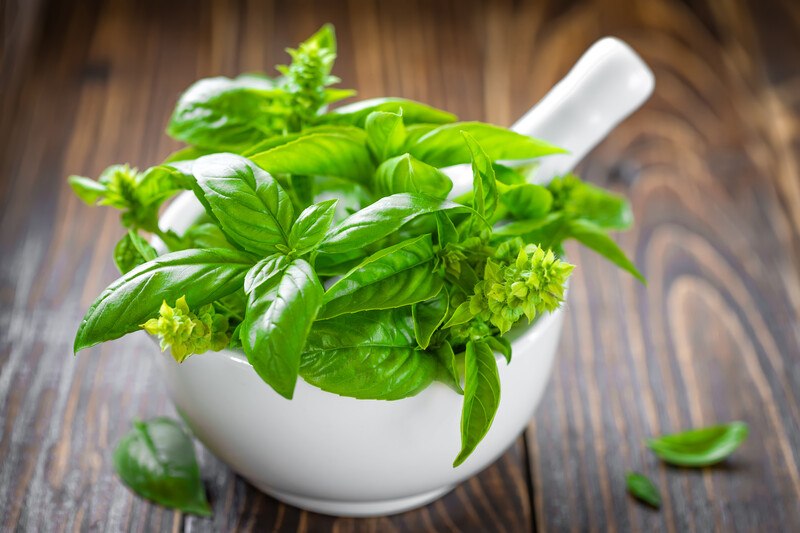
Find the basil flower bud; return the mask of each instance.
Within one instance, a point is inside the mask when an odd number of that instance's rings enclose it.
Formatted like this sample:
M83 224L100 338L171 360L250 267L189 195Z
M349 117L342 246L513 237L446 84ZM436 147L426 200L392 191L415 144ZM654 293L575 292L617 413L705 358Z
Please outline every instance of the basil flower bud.
M217 315L212 303L201 307L196 313L191 311L184 296L176 301L175 307L168 306L166 300L162 303L159 313L159 317L148 320L142 327L146 331L152 335L159 337L162 352L170 347L171 354L178 363L183 362L189 355L206 352L210 350L218 351L226 347L230 339L228 332L228 319L222 315Z

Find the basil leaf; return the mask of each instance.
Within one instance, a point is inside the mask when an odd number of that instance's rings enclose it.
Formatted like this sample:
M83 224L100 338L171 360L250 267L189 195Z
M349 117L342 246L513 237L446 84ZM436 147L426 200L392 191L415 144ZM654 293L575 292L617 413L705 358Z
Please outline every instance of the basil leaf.
M492 237L510 237L523 236L533 232L553 223L561 221L562 213L551 213L541 218L526 220L519 220L496 226L493 228ZM527 239L527 242L539 242L543 246L546 244L534 238L532 239Z
M311 265L301 259L296 259L285 270L281 276L275 276L259 284L255 284L249 296L246 314L240 333L240 338L248 360L261 378L282 396L288 399L292 398L299 370L302 350L322 302L323 289Z
M501 127L479 122L462 122L440 126L419 138L417 142L407 147L408 152L418 159L438 168L471 162L470 152L461 135L462 131L469 133L479 142L489 159L493 161L501 160L528 159L554 154L565 153L565 151L546 142L513 132Z
M440 124L456 121L456 116L447 112L433 108L424 104L411 100L390 97L370 99L343 106L318 117L318 123L335 124L349 124L363 128L370 113L378 111L397 113L402 109L405 124L427 123Z
M79 351L105 341L116 339L139 329L144 322L158 315L159 307L164 300L172 302L184 295L192 307L197 307L210 303L241 288L246 273L254 263L253 257L246 253L224 249L208 249L204 250L190 250L168 253L135 268L118 279L105 289L89 308L80 325L74 343L74 352Z
M630 228L633 222L633 216L629 202L625 198L585 182L580 182L580 186L575 187L570 194L569 200L564 210L575 217L588 220L604 229L622 230Z
M134 421L133 428L120 441L113 454L113 461L116 472L125 484L138 495L162 505L188 513L204 516L210 516L212 511L205 494L192 440L178 423L165 417L161 417L146 421Z
M647 477L639 473L633 472L626 473L626 484L628 492L637 499L655 508L660 508L661 504L661 497L660 492L655 484Z
M469 341L466 346L464 399L461 422L461 431L462 449L454 461L453 466L455 467L463 463L487 433L493 421L500 402L500 383L496 360L492 349L484 342Z
M463 395L464 391L461 385L461 380L456 361L456 357L452 347L448 341L444 341L434 352L440 364L440 371L437 378L452 388L458 393Z
M471 161L472 159L473 181L473 210L478 214L487 218L492 216L497 206L498 200L498 194L494 170L491 161L473 136L466 132L462 132L463 137L469 150Z
M205 222L205 223L196 224L189 227L184 233L182 237L186 245L186 248L222 248L235 249L228 240L220 228L214 223Z
M145 240L132 230L129 230L127 234L119 241L115 247L113 257L116 265L123 275L138 266L157 257L155 249Z
M511 343L503 336L490 336L483 339L494 352L499 353L506 359L507 363L511 363L512 351Z
M261 260L257 263L247 272L244 282L244 292L249 295L262 284L267 284L270 288L275 286L280 276L282 276L291 261L288 257L282 254L275 254Z
M454 243L458 243L460 239L458 231L449 216L444 212L437 212L436 214L438 243L441 248L444 248L447 244Z
M102 197L106 194L108 188L104 184L87 177L73 175L68 177L68 182L73 191L83 202L89 205L93 205Z
M303 136L295 140L260 153L250 156L251 160L260 167L274 174L297 174L313 176L321 175L347 179L360 183L366 183L374 173L375 168L364 138L358 136L327 133L317 133Z
M246 250L261 255L269 255L279 250L285 252L289 251L288 236L293 220L293 207L287 194L272 176L243 157L231 154L213 154L199 159L193 164L192 171L197 181L197 195L207 207L209 214L215 218L228 238Z
M464 324L470 321L475 315L470 310L469 300L461 303L454 311L453 313L447 321L442 327L442 329L446 329L458 325Z
M324 306L319 315L321 319L330 318L347 313L354 313L359 311L400 307L429 299L441 291L443 284L443 277L435 271L436 259L433 248L431 235L427 234L419 237L410 239L375 253L345 275L327 290L324 297Z
M631 274L644 284L646 284L646 280L631 261L627 257L614 241L598 226L586 220L572 220L567 226L567 236L575 239L584 245L598 253Z
M449 300L449 295L447 290L443 289L433 298L429 300L418 302L412 306L412 315L414 323L414 332L418 345L423 349L427 349L433 334L443 322L448 312Z
M143 206L158 205L182 189L189 189L191 186L191 181L186 179L186 177L178 168L165 165L159 165L148 169L144 172L138 175L136 181L136 197Z
M163 162L164 165L179 162L188 161L192 161L206 155L214 153L214 150L195 146L187 146L169 154Z
M403 148L406 141L406 136L401 109L398 113L376 111L369 114L365 122L365 130L367 133L367 142L370 149L378 161L383 161L399 154L403 152Z
M353 126L343 125L323 125L305 128L302 132L288 133L268 138L261 141L240 152L240 155L248 157L265 152L271 149L288 143L309 135L317 133L323 133L336 134L352 138L366 142L366 132L362 129Z
M702 467L715 464L723 460L733 453L748 436L749 429L747 423L736 421L727 424L692 430L647 440L647 446L660 458L669 464L690 467Z
M294 250L300 255L316 247L323 238L332 224L336 209L337 199L333 199L311 205L303 211L293 225L289 235L289 247Z
M331 231L327 235L320 244L320 251L328 253L345 252L355 247L360 247L376 241L394 232L406 223L423 214L432 213L448 210L469 210L464 206L448 201L421 194L401 193L385 197L357 212L343 221Z
M412 327L409 323L408 308L377 311L369 311L316 322L308 338L301 365L300 374L307 382L328 392L360 399L394 400L412 396L426 388L433 380L437 373L437 364L435 358L417 349Z
M379 195L387 196L398 193L423 193L439 198L446 198L453 186L452 182L448 176L436 168L419 161L409 154L405 154L384 161L377 169L375 175L375 189Z
M191 144L223 151L235 151L252 144L274 133L269 123L270 108L274 100L282 95L283 91L276 88L272 81L265 78L245 75L235 79L220 77L208 78L197 81L184 92L177 104L167 128L167 133L175 139Z
M553 202L552 194L547 188L539 185L528 183L524 183L518 185L502 187L500 195L503 203L514 216L519 219L541 219L549 212Z

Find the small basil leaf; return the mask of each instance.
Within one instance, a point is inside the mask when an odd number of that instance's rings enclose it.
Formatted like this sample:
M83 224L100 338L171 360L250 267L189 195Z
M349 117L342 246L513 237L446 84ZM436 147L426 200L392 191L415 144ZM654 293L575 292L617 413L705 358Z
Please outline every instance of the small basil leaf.
M245 75L235 79L220 77L203 79L196 82L183 93L178 102L168 125L167 132L173 138L191 144L222 151L234 151L250 145L273 133L269 123L270 106L275 99L282 96L283 91L276 88L272 81L265 78Z
M269 255L281 249L288 249L288 236L293 220L293 209L291 201L282 188L272 176L245 158L231 154L215 154L200 158L193 164L192 171L197 181L197 194L228 237L244 249L260 255Z
M465 131L475 138L491 161L535 158L552 154L565 153L565 151L546 142L523 135L498 126L477 122L461 122L437 127L418 139L416 143L407 147L407 151L420 160L438 168L471 162L470 152L460 132Z
M73 175L68 177L68 182L75 193L82 201L89 205L93 205L102 197L106 194L108 188L104 184L87 177L77 176Z
M214 153L214 150L195 146L187 146L169 154L162 164L167 164L186 161L192 161L206 155Z
M297 379L303 346L322 302L323 289L311 265L301 259L295 259L277 280L256 284L249 296L247 310L240 334L242 345L250 363L261 378L282 396L288 399L292 398Z
M116 472L127 486L137 494L156 503L188 513L204 516L211 516L211 508L206 498L192 440L177 422L162 417L146 421L134 421L133 428L121 440L114 451L113 461Z
M192 183L179 168L166 165L159 165L148 169L144 172L138 175L136 179L136 196L139 203L144 206L159 205L180 190L191 188Z
M397 113L402 109L403 111L405 124L427 123L434 124L440 124L452 122L456 120L455 116L447 112L433 108L415 101L399 98L376 98L362 101L340 107L317 118L319 123L334 124L349 124L363 128L370 113L378 111Z
M439 198L445 198L452 188L453 184L449 177L439 170L416 159L408 153L384 161L377 169L375 175L375 189L378 194L386 196L398 193L423 193Z
M289 246L299 254L302 254L312 249L321 241L332 224L336 209L337 199L333 199L311 205L302 212L292 227L289 236Z
M515 185L524 184L528 181L525 176L516 170L507 166L496 163L493 163L493 167L495 171L496 178L498 182L508 185Z
M466 207L453 202L436 198L422 194L402 193L385 197L353 214L329 232L320 245L320 251L328 253L346 252L354 247L360 247L376 241L392 233L408 222L421 215L449 210L469 210Z
M484 339L485 341L493 351L502 354L508 363L511 363L512 349L510 342L504 336L489 336Z
M637 499L655 508L660 508L661 504L661 497L660 492L655 484L647 477L639 473L633 472L626 473L626 484L628 492Z
M465 394L461 385L461 380L455 355L452 347L448 341L444 341L441 346L436 349L434 353L439 361L441 371L438 376L438 379L448 385L461 395Z
M460 304L454 311L452 315L442 327L443 330L454 326L463 324L471 320L475 315L470 310L469 300Z
M572 220L567 227L567 235L593 250L631 274L644 284L646 284L646 280L631 261L626 256L613 239L607 235L603 229L588 221L584 220Z
M460 239L458 231L450 218L446 212L437 212L436 214L438 243L441 248L444 248L447 244L458 243Z
M519 219L539 219L545 216L549 212L553 202L552 195L547 188L539 185L527 183L517 185L501 187L501 194L502 202L515 217Z
M214 223L207 222L196 224L189 227L183 235L182 238L187 248L223 248L234 249L220 228Z
M302 377L309 383L323 390L344 396L362 399L394 400L412 396L426 388L433 380L437 373L436 359L430 355L417 349L410 320L408 308L388 310L369 311L316 322L307 340L300 371Z
M197 307L210 303L241 288L246 273L254 263L253 257L246 253L224 249L209 249L205 250L187 250L165 254L135 268L118 279L105 289L89 308L78 329L74 344L75 352L138 330L147 320L158 315L160 305L164 300L172 302L184 295L192 307Z
M492 237L509 237L524 236L541 229L546 226L560 221L562 218L562 213L551 213L543 217L535 219L514 221L493 227ZM528 242L538 242L545 247L545 243L535 238L525 240Z
M581 185L577 187L571 192L568 204L564 207L566 212L578 218L586 219L604 229L622 230L630 228L633 222L633 215L629 202L625 198L585 182L581 182Z
M113 255L115 263L122 274L126 273L140 265L156 258L157 254L154 248L144 239L132 230L131 230L116 244Z
M491 160L487 156L481 147L472 135L465 131L462 134L470 153L472 162L473 178L473 210L480 215L490 219L496 208L498 201L498 194L495 175Z
M244 282L244 292L249 295L258 287L266 283L269 288L274 287L289 265L291 261L288 257L282 254L275 254L261 260L257 263L247 272Z
M302 132L289 133L267 138L241 151L240 155L248 157L259 154L309 135L317 133L323 133L336 134L352 138L366 142L366 134L362 129L346 125L324 125L304 128Z
M419 237L410 239L375 253L345 275L327 290L324 299L324 306L319 315L321 319L330 318L343 314L368 310L392 308L404 306L429 299L439 293L443 285L443 277L435 271L435 258L431 235L427 234Z
M462 464L477 446L487 433L493 421L500 402L500 381L495 356L491 348L483 342L468 341L465 360L465 390L461 422L461 432L462 448L453 463L454 467Z
M414 329L415 337L419 346L423 349L427 349L433 334L443 322L448 312L449 300L449 295L446 289L443 289L432 299L416 303L412 307L412 313L414 324Z
M367 142L370 149L378 161L383 161L401 153L406 141L406 134L402 114L402 110L397 113L376 111L369 114L365 122L365 130L367 133Z
M321 175L347 179L363 184L373 176L375 168L363 137L328 133L315 133L251 156L250 159L258 166L273 174L297 174L313 176Z
M749 431L748 426L745 422L736 421L727 424L692 430L647 440L647 446L660 458L671 465L690 467L702 467L715 464L725 459L736 450L747 437Z

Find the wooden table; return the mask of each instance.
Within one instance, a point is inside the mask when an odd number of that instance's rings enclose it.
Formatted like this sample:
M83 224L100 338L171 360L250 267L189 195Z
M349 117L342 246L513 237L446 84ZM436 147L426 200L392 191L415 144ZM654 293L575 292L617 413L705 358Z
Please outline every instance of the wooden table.
M0 98L0 530L293 530L310 531L739 530L786 531L800 528L800 268L800 5L795 1L709 1L690 6L674 0L611 1L385 2L240 1L203 3L157 0L58 2L8 0L2 10L3 43ZM283 48L297 43L326 21L335 23L341 44L336 73L364 97L389 94L424 100L462 116L507 125L539 99L593 41L611 33L629 42L656 71L655 97L587 158L580 169L586 178L630 196L637 220L636 230L618 237L650 280L646 288L587 251L568 249L577 265L559 357L547 393L527 432L496 464L429 507L396 516L365 520L326 517L285 506L253 489L205 450L200 451L203 475L214 510L213 519L184 516L135 498L113 475L109 451L135 418L174 413L153 365L152 346L136 336L71 357L72 335L88 303L117 275L109 253L121 233L114 211L83 206L65 185L70 172L94 176L111 162L153 165L178 145L162 133L176 96L197 77L266 69L287 59ZM642 445L647 436L736 419L750 423L751 438L724 465L700 470L673 469L660 464ZM662 490L665 504L659 512L643 507L626 495L623 475L631 468L649 474Z

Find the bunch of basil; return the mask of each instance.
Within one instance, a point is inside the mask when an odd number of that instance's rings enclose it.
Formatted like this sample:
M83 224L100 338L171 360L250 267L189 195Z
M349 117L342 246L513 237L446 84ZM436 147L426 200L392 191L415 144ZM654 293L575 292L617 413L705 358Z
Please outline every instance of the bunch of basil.
M74 345L75 352L144 328L157 335L179 361L204 350L241 347L258 375L280 395L291 399L298 376L324 390L353 398L395 400L416 394L438 379L464 395L461 451L453 465L462 463L487 433L499 403L500 388L495 352L511 358L510 345L501 335L524 314L528 318L559 305L570 266L559 259L564 239L578 240L641 279L640 274L606 232L629 227L632 217L627 201L570 176L554 179L547 187L527 183L524 167L501 166L497 161L529 160L563 151L556 147L490 124L457 121L453 115L413 101L395 98L373 99L327 111L327 105L354 93L329 87L338 80L330 74L336 52L334 31L327 25L291 53L292 61L276 79L248 73L235 79L213 78L197 82L180 97L167 132L189 146L144 172L116 164L95 180L72 175L69 182L84 201L120 208L127 233L115 248L115 260L123 274L94 301L79 327ZM158 210L164 201L182 190L193 190L207 214L182 235L158 227ZM440 168L472 163L473 191L455 201L446 200L453 184ZM157 234L170 251L160 256L138 232ZM494 301L481 307L483 291Z

